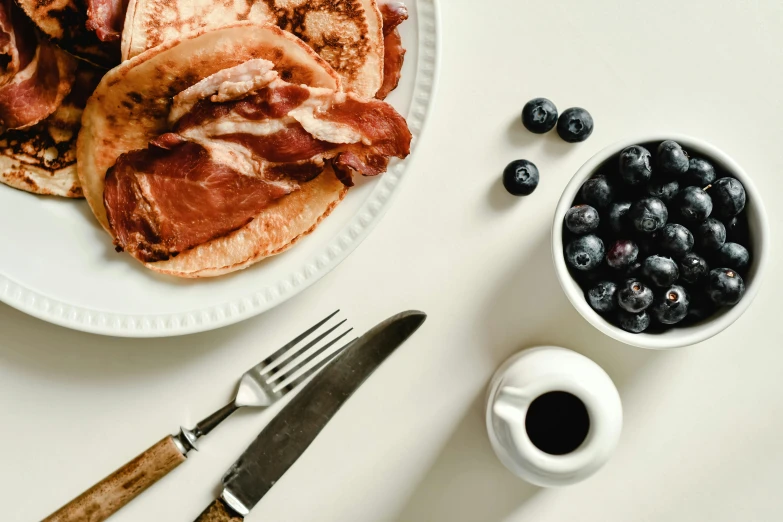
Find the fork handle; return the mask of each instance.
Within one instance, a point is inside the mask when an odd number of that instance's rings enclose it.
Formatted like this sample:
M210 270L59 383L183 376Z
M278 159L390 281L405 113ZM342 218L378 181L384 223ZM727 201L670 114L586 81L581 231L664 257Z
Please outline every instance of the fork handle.
M100 522L105 520L149 487L187 459L175 442L173 437L169 435L80 495L48 517L42 522L76 522L81 521Z

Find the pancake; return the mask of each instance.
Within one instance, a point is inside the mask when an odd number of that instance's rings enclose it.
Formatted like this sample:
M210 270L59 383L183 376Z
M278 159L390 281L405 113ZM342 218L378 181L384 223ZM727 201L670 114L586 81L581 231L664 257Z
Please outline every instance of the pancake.
M129 59L168 40L178 38L189 31L218 28L239 21L245 20L257 23L271 23L296 35L313 48L341 77L346 90L371 99L383 83L383 62L384 52L381 14L374 0L199 0L130 0L123 30L121 51L123 59Z
M338 90L341 84L338 76L314 51L298 39L274 26L241 22L221 29L195 32L146 51L109 72L102 80L85 109L77 147L78 173L85 196L98 221L111 233L103 201L105 175L122 153L146 148L149 141L168 130L168 119L173 96L212 74L256 58L263 58L273 63L278 73L292 83ZM282 252L316 227L340 202L348 189L328 169L313 180L302 184L301 189L267 207L248 224L230 234L207 242L167 260L144 264L150 269L182 277L215 276L243 268L264 257Z

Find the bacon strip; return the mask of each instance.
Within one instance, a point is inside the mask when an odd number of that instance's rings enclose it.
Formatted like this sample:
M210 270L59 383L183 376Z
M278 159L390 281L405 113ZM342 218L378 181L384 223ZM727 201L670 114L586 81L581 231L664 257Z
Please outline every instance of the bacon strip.
M94 31L101 41L106 42L119 41L121 36L128 4L128 0L87 0L87 18L86 26L88 30Z
M10 0L0 0L0 88L10 82L18 72L26 67L32 59L36 48L35 30L32 25Z
M15 32L11 20L11 7L10 0L0 2L0 87L9 82L18 71L20 67L19 52L16 42Z
M204 146L187 141L169 150L153 147L124 154L107 173L104 198L109 222L115 233L118 251L126 250L145 262L165 260L183 251L227 234L244 226L273 201L286 195L297 189L297 185L276 183L261 178L242 175L228 165L216 162Z
M343 183L350 186L352 171L373 176L385 171L390 156L405 157L410 151L411 135L404 120L390 105L378 100L363 100L335 91L292 85L278 79L257 91L237 100L213 103L211 95L194 103L188 96L189 112L177 120L173 130L152 140L148 148L123 154L107 173L104 203L118 250L124 250L145 262L160 261L242 227L272 202L298 189L301 183L311 180L324 170L326 162L333 160Z
M404 61L406 50L403 48L398 26L408 18L408 12L404 4L397 2L390 2L379 5L383 20L384 46L384 77L382 85L376 94L376 98L383 100L398 86L401 76L401 71Z
M379 4L379 9L381 13L383 21L383 32L384 36L388 36L402 24L409 16L406 6L401 2L390 1Z
M179 120L174 131L191 140L221 140L237 144L247 149L256 157L273 164L297 162L316 157L320 160L329 160L349 151L353 153L352 161L341 161L342 165L364 175L376 175L384 172L388 157L406 157L410 152L411 134L404 119L389 105L379 100L361 100L353 96L326 90L291 85L281 80L277 80L252 95L242 99L223 103L213 103L206 99L197 103L190 112ZM387 157L385 163L376 157Z
M75 76L76 59L47 42L41 41L33 59L25 68L14 76L13 80L0 89L0 128L14 129L25 128L40 122L55 111L69 92Z
M77 60L45 40L38 40L36 31L20 10L6 0L0 0L0 64L0 132L4 129L19 129L29 127L44 119L55 111L69 92L75 77Z

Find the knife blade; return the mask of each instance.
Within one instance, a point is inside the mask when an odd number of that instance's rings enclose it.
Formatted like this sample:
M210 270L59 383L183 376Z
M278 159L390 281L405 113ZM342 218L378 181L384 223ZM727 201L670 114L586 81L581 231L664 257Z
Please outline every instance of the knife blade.
M423 312L408 311L393 316L377 325L357 340L313 378L272 420L224 475L222 492L219 497L202 512L195 522L232 522L242 520L305 451L333 416L354 392L390 354L418 329L427 317Z

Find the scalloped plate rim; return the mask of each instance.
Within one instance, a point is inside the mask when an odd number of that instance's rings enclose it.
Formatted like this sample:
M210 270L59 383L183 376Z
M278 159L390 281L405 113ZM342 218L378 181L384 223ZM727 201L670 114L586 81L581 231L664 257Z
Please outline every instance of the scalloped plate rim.
M113 313L67 303L25 287L9 276L0 274L0 301L33 317L64 327L85 332L109 336L142 338L175 336L203 332L234 324L267 311L303 291L337 266L364 240L382 218L398 191L430 112L431 104L437 85L438 68L440 60L440 24L438 0L416 0L418 20L418 52L413 92L407 120L414 136L411 153L406 161L395 164L379 181L360 208L337 234L310 256L308 261L275 283L241 297L209 306L177 313L144 315ZM329 257L326 263L321 262L323 255Z

